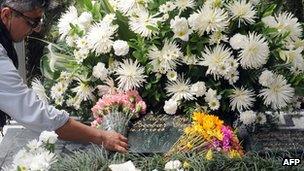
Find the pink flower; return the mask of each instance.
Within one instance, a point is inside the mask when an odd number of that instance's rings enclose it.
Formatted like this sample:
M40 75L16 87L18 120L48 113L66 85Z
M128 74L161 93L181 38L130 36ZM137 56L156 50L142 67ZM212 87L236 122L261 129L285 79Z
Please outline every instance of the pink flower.
M144 101L140 101L136 104L136 108L137 110L135 111L142 113L142 114L146 113L146 109L147 107L145 102Z
M233 137L233 133L230 129L229 127L225 126L222 127L223 138L222 142L223 144L223 148L225 151L230 149L231 147L231 141Z

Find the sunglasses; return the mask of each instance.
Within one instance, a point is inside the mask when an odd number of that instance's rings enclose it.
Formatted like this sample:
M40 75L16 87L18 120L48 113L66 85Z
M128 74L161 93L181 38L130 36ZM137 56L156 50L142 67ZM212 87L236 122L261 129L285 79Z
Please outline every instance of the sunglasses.
M24 19L27 23L32 29L36 29L42 26L43 25L45 16L44 15L40 18L34 19L24 15L23 13L8 6L7 7L9 8L16 14Z

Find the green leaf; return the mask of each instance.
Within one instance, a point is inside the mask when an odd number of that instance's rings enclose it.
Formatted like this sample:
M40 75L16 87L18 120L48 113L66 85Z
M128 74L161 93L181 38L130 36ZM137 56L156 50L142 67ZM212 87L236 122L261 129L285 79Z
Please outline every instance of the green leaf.
M263 16L264 17L269 16L273 14L275 9L276 9L277 5L275 4L271 4L271 5L267 7L263 13L262 17Z
M160 30L156 27L151 25L146 25L146 28L150 29L150 30L158 32Z

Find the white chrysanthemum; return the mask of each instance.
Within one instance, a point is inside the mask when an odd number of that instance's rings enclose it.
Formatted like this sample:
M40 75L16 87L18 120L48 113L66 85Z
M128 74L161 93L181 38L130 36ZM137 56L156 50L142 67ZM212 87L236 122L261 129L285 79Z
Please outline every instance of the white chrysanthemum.
M228 7L227 7L231 14L233 20L237 20L241 23L245 23L252 24L256 21L253 20L256 18L256 12L254 9L254 8L250 2L248 3L247 4L246 0L241 0L239 1L235 1L228 5Z
M182 167L182 163L178 160L173 160L172 162L172 160L168 162L165 164L165 166L164 170L175 170L180 171L180 170Z
M175 81L177 78L177 72L173 70L171 70L167 72L167 77L169 81Z
M114 13L109 13L107 14L103 17L102 21L108 24L114 23L113 22L115 19L116 21L116 14Z
M218 99L216 98L212 98L208 103L209 108L212 110L218 110L220 106L220 103Z
M63 93L67 90L67 85L62 83L63 82L60 82L56 83L53 87L52 85L51 92L51 98L55 100L58 99L62 98Z
M88 85L82 82L79 82L77 87L73 88L72 91L76 93L76 97L77 95L81 101L93 100L93 101L95 100L95 96L93 94L94 89Z
M164 4L160 5L159 10L160 12L165 14L170 12L174 10L177 6L172 1L168 1Z
M112 25L108 23L102 21L98 23L93 25L89 30L87 37L90 49L94 51L97 55L101 54L105 54L111 51L111 50L113 43L113 36L116 32L118 27L117 25Z
M238 33L236 34L232 37L231 37L229 42L232 48L236 50L241 49L239 48L244 48L245 44L244 44L247 38L246 36Z
M215 79L222 75L223 76L229 69L227 66L227 62L231 57L232 59L232 53L229 48L227 48L222 45L217 45L216 47L212 49L206 48L203 54L202 55L202 59L200 63L200 65L202 65L208 67L207 72L206 70L206 75L210 74L214 76Z
M39 139L39 141L46 143L55 144L55 143L58 139L58 135L53 131L44 131L40 134Z
M67 35L65 39L66 44L71 47L74 47L76 44L77 39L78 41L79 36L77 35Z
M42 142L37 140L38 139L35 139L27 143L27 147L28 147L30 151L32 151L36 150L42 146L44 144Z
M272 108L276 110L279 109L286 107L288 103L290 103L294 94L295 91L294 88L292 88L290 84L287 84L287 82L282 75L276 75L275 74L274 79L270 85L268 85L268 88L265 88L261 90L259 96L262 97L263 97L264 103L264 104L268 106L271 105Z
M90 27L92 20L93 22L93 17L91 13L86 11L84 12L79 16L78 21L81 28L85 29Z
M239 111L247 110L254 106L253 105L253 104L255 100L254 96L255 96L254 92L251 90L244 89L243 87L239 88L235 88L232 93L229 97L230 97L230 106L233 111L237 109Z
M241 66L246 69L248 68L253 69L257 69L261 67L265 64L267 63L268 57L270 52L267 41L262 35L254 33L249 33L248 38L245 40L243 49L242 49L239 57Z
M216 98L219 99L220 99L217 95L217 91L210 88L209 88L207 92L205 94L205 100L206 102L210 102L211 100Z
M221 31L225 29L228 25L229 21L227 12L226 12L222 9L217 9L219 8L214 9L208 6L205 6L195 13L190 15L189 19L188 17L188 22L191 27L194 31L197 31L200 36L204 34L204 32L210 33L211 32L217 31Z
M48 102L49 98L46 94L45 91L45 89L41 82L38 78L34 78L31 84L32 84L32 88L35 93L36 93L38 98L41 100L45 102Z
M123 63L120 63L118 67L115 72L116 72L116 75L118 75L117 80L119 81L118 84L118 88L122 90L126 91L138 88L142 86L142 85L146 80L145 81L144 69L145 68L141 67L137 60L133 62L131 59L127 59L129 60L123 60Z
M213 32L210 36L210 40L209 41L210 45L216 44L220 44L222 42L220 41L227 42L228 42L228 37L225 35L221 33L223 32L219 31L215 31L217 32Z
M74 52L74 56L77 63L80 64L87 58L89 54L89 50L87 48L83 48L83 49L76 50L75 48Z
M127 42L122 40L116 40L113 45L113 47L115 55L120 56L124 56L128 54L129 50L129 46Z
M100 62L95 66L93 67L93 71L92 75L96 78L101 79L99 80L104 80L106 79L108 74L108 70L106 68L104 63Z
M164 110L167 114L171 114L171 115L175 114L177 109L178 105L177 101L176 101L172 99L167 100L169 101L165 101L165 104L163 108Z
M177 38L175 37L179 38L184 41L188 41L189 40L189 36L192 32L192 30L188 28L188 23L187 19L183 17L181 18L180 19L177 15L175 18L170 21L170 27L174 33L174 37Z
M188 8L194 8L195 6L195 0L175 0L175 4L180 11L181 12L182 12Z
M69 33L71 29L70 24L77 24L78 22L78 15L77 10L74 6L70 6L67 12L64 13L59 20L58 26L59 32L60 36L61 35L60 39L62 39L66 37Z
M263 86L267 87L271 85L274 80L275 75L270 71L268 70L264 70L266 71L263 71L259 78L259 83Z
M263 113L259 113L257 116L257 120L256 118L257 122L258 123L262 125L266 123L267 122L267 118L265 114Z
M200 97L204 95L206 92L206 87L204 82L200 81L197 82L191 86L190 91L190 92L196 96L196 97Z
M154 18L152 17L146 9L138 9L140 10L136 10L132 16L128 18L130 19L129 24L130 28L134 33L138 34L143 37L150 37L154 34L158 32L153 29L148 28L150 27L154 27L156 29L158 28L157 23L157 21L160 19Z
M251 111L247 111L240 113L240 121L244 122L243 123L243 124L248 125L253 124L256 120L257 117L256 112L249 110Z
M274 17L272 16L268 16L262 19L265 25L271 28L276 28L282 34L289 33L289 35L288 37L294 40L298 39L302 34L302 28L300 23L299 23L297 18L291 13L284 12L279 14Z
M126 14L134 8L135 8L137 4L136 1L138 0L120 0L119 2L118 0L117 6L118 10L122 12L124 14Z
M153 72L159 72L163 74L170 70L175 70L176 65L178 64L180 60L183 55L180 48L178 46L175 42L171 42L167 40L166 39L163 47L160 51L156 46L154 46L149 50L148 55L149 59L152 60L150 63L153 67Z
M280 52L280 56L282 60L283 60L287 63L293 64L292 65L292 70L299 72L303 72L304 70L304 60L302 54L303 48L301 47L294 50L283 50Z
M190 90L190 80L188 79L185 80L183 74L182 76L178 76L176 80L174 81L168 81L170 82L166 84L166 88L167 94L168 96L172 96L172 99L176 101L184 99L187 100L192 100L194 99L193 95Z
M182 58L182 62L186 64L187 65L197 65L199 61L197 56L193 54L189 54L191 55L187 55Z

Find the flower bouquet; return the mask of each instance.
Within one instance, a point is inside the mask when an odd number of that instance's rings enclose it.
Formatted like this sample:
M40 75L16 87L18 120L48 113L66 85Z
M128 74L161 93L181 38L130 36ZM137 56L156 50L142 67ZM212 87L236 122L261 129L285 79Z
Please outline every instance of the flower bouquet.
M147 103L147 108L155 113L180 114L191 114L196 108L203 108L216 114L230 124L235 121L246 125L254 125L261 119L265 125L269 120L264 116L265 111L279 111L293 108L298 96L303 95L304 73L304 63L303 54L304 44L301 25L293 14L283 11L280 5L272 2L255 0L204 0L200 1L188 0L140 0L102 0L98 1L78 0L61 17L58 24L58 31L60 38L56 45L52 44L48 47L49 52L42 62L42 72L48 80L46 84L52 100L59 106L70 109L73 113L89 113L81 111L90 108L96 103L98 87L104 85L106 78L111 77L116 87L121 91L138 90Z
M224 122L216 116L207 114L200 112L194 112L192 117L193 121L192 125L186 128L185 129L184 133L177 142L166 155L169 156L180 152L187 153L205 153L207 159L212 159L212 151L220 152L226 154L232 158L236 157L240 157L244 155L244 153L237 137L234 133L231 127L224 125Z
M98 101L95 106L91 109L95 120L91 124L92 127L101 128L107 130L114 130L126 136L130 119L135 118L139 118L140 114L144 114L146 111L146 104L139 95L137 91L133 90L133 91L120 92L116 92L112 94L106 94L100 99Z

